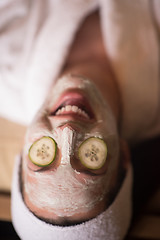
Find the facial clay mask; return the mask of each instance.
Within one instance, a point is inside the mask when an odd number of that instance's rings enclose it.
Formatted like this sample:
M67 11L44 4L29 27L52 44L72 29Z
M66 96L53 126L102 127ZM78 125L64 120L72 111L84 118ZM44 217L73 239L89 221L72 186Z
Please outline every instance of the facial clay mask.
M20 173L20 158L18 158L15 166L13 178L11 207L12 211L12 219L14 227L18 234L21 239L26 240L30 239L35 240L65 240L73 240L77 239L82 240L107 240L120 240L124 239L124 237L129 227L131 218L131 199L132 177L132 170L130 165L120 190L113 203L109 207L108 209L96 217L90 220L78 225L68 227L56 226L46 223L38 218L30 212L24 203L23 200L20 189L19 179Z
M108 205L115 186L118 173L119 155L119 143L115 119L109 104L105 100L96 87L92 82L81 77L69 76L60 79L51 90L45 103L30 127L26 139L23 154L23 162L22 166L23 172L23 188L25 201L30 210L41 217L51 219L60 223L60 219L65 219L69 221L73 219L79 221L86 220L95 216L104 210ZM45 136L49 138L53 138L57 145L57 150L54 162L42 170L34 166L28 159L28 150L33 143ZM68 111L68 104L77 104L77 107L84 109L89 115L91 119L82 118L82 114L78 116ZM85 140L88 148L88 142L93 151L94 159L98 159L98 165L92 163L93 157L86 165L86 158L84 162L84 144ZM56 115L55 113L62 110L63 106L67 108L63 113ZM98 141L98 147L90 143L93 139ZM109 159L108 163L105 158ZM78 162L79 166L76 165Z
M60 129L59 137L57 145L62 149L60 165L55 169L45 172L38 172L28 171L28 177L25 178L24 185L24 189L30 200L34 205L47 210L55 214L60 217L64 217L71 216L78 213L82 213L90 210L102 201L106 195L108 188L107 179L107 175L100 176L97 178L90 178L80 179L80 172L74 170L71 164L72 150L73 152L76 136L75 131L67 127ZM32 181L28 181L28 178L32 179Z

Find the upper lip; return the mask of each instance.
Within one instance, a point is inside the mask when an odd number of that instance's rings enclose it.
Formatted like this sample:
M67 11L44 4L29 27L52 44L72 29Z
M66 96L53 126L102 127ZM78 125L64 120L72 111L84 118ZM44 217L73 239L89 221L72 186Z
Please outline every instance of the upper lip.
M71 116L75 118L81 118L85 120L92 120L96 117L95 116L89 102L82 92L78 91L71 90L66 92L65 92L58 100L56 104L53 107L50 112L50 116L60 117L65 116L63 117ZM67 106L69 107L66 107Z

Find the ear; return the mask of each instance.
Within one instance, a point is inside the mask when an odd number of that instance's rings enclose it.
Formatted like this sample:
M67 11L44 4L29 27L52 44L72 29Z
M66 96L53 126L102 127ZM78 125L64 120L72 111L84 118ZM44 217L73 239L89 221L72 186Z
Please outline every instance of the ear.
M120 157L123 165L125 169L128 169L129 164L131 163L131 159L130 152L128 144L124 139L120 138Z

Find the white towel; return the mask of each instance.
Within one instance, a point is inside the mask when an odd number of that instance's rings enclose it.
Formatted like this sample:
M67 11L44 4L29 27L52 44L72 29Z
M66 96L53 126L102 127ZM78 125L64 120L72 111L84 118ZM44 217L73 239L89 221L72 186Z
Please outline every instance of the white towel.
M24 203L23 200L20 189L19 177L20 171L20 157L18 157L16 163L14 171L12 190L12 203L11 201L12 218L13 224L19 236L23 240L55 240L106 240L122 240L126 234L130 224L132 208L131 204L132 180L132 170L130 165L125 178L120 190L113 203L109 207L109 208L102 213L96 217L79 225L62 227L63 226L55 226L51 224L46 223L38 218L30 212Z
M37 111L43 102L50 87L53 83L58 75L64 63L70 47L72 43L77 30L82 22L88 14L94 11L97 7L97 0L88 1L82 0L75 1L71 0L67 2L63 0L58 1L54 0L22 0L8 0L5 5L0 6L0 13L3 13L2 18L0 14L0 23L3 16L5 17L0 26L0 31L5 33L1 34L0 35L0 101L4 103L0 107L0 115L9 119L25 125L29 124Z
M99 8L100 20L105 48L116 76L119 81L119 87L121 92L123 105L121 135L128 139L143 138L160 133L160 92L159 69L159 49L158 32L160 28L159 14L160 10L160 1L140 0L136 1L128 0L119 1L115 0L51 0L9 0L0 2L0 103L0 115L23 124L29 124L36 112L43 102L51 83L55 81L65 61L76 33L84 19L95 10Z

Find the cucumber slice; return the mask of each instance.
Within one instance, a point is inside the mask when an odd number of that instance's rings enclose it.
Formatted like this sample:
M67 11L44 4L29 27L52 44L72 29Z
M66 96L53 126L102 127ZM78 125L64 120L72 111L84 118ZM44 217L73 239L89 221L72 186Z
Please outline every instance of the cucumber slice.
M55 141L50 137L45 136L41 138L33 143L29 150L29 158L34 164L39 166L42 167L48 166L50 164L54 161L56 155L57 145Z
M94 137L91 137L86 140L80 145L78 153L81 163L86 167L93 170L100 169L104 164L106 160L107 156L107 146L105 142L102 139Z

